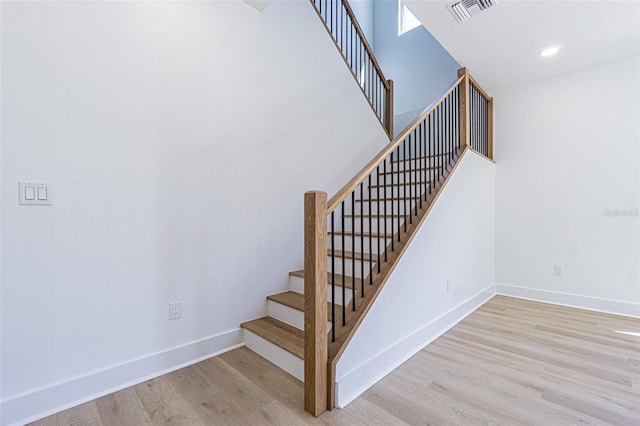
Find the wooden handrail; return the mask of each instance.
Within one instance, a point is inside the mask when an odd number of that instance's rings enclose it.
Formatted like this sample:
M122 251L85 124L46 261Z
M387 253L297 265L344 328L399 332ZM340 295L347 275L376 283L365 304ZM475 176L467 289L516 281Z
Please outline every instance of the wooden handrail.
M368 43L363 31L360 26L358 22L352 9L347 0L341 0L344 7L355 28L358 35L362 42L364 47L368 54L380 79L388 92L389 88L389 84L387 79L385 78L380 66L371 48Z
M443 101L462 81L464 77L460 77L450 85L443 93L438 100L426 108L423 112L413 123L409 125L381 151L359 172L341 189L329 200L327 207L327 212L329 213L337 208L343 200L345 200L367 176L391 154L404 140L411 132L415 130L426 117L443 102Z

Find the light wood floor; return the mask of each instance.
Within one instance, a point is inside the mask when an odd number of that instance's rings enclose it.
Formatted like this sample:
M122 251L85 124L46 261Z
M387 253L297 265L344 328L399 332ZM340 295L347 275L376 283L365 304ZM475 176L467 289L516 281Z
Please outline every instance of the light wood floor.
M491 424L516 425L563 425L588 424L640 425L640 320L609 315L497 296L382 380L344 409L325 413L316 419L303 411L303 384L245 348L239 349L96 400L39 421L35 425L131 425L144 424L217 425L296 425L300 424L391 425L405 424L462 425Z

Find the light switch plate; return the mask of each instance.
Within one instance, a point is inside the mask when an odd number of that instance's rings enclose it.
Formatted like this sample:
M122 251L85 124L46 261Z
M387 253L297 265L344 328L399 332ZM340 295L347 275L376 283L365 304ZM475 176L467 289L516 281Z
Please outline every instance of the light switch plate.
M53 194L52 183L42 182L19 181L19 205L44 205L49 206L53 204Z

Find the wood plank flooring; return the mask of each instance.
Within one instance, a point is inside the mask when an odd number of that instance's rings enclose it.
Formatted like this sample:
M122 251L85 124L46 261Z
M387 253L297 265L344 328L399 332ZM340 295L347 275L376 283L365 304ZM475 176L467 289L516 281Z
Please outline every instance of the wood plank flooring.
M337 409L314 418L303 411L303 384L244 347L40 420L33 425L299 425L303 424L342 425L473 425L488 424L511 425L568 425L583 424L640 425L640 320L497 296L402 365L342 410Z

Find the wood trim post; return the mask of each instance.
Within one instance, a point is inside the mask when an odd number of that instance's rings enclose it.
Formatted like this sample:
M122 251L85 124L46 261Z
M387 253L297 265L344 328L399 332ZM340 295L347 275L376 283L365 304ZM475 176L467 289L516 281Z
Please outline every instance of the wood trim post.
M470 135L469 126L470 122L469 99L469 74L467 68L462 68L458 70L458 77L463 77L461 85L459 100L459 116L460 118L459 122L460 130L459 128L460 136L460 149L463 150L470 145Z
M494 108L493 97L490 97L488 103L488 118L487 116L488 124L487 122L488 130L488 157L494 161L494 115L493 108Z
M304 200L304 346L304 409L316 417L327 409L327 363L328 355L327 304L327 194L319 191L310 191L305 193Z
M393 80L388 80L389 88L386 94L385 103L385 115L384 124L388 134L391 140L395 139L394 138L394 101L394 84Z

